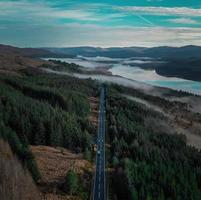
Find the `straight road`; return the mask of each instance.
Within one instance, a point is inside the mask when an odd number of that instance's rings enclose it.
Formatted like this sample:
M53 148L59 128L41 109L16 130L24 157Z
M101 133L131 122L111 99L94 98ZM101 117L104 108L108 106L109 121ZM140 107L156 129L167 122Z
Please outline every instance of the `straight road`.
M96 168L94 181L93 192L93 200L106 200L106 192L105 185L106 187L105 178L105 91L104 86L102 86L101 91L100 97L99 116L98 136L97 139L97 145L96 164Z

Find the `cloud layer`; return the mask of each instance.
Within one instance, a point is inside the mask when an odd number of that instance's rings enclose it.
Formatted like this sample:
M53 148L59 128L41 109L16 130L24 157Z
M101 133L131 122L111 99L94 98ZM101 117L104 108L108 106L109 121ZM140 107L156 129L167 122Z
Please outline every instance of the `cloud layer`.
M60 1L43 0L39 1L17 0L19 1L2 0L0 3L0 43L5 43L20 46L78 46L83 45L104 46L152 46L167 45L178 46L192 44L201 45L201 9L190 7L181 7L143 6L127 5L121 6L113 4L110 1L102 3L97 2L91 3L83 1L67 1L65 4ZM144 4L148 4L148 0L144 0ZM150 4L156 1L149 1ZM161 2L157 0L158 5Z
M178 16L185 16L196 17L200 17L201 15L201 9L197 9L185 7L152 7L134 6L125 6L123 7L113 7L116 9L126 12L131 12L134 14L139 13L143 14L160 15L160 16L162 15L171 16L169 15Z

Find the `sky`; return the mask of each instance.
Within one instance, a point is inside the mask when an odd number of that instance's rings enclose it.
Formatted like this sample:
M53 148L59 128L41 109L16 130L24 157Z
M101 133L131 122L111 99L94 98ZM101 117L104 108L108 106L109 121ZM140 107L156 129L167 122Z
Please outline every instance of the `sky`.
M201 0L89 0L0 0L0 43L23 47L58 47L81 46L115 47L132 46L144 46L148 47L157 46L173 46L196 45L201 45Z

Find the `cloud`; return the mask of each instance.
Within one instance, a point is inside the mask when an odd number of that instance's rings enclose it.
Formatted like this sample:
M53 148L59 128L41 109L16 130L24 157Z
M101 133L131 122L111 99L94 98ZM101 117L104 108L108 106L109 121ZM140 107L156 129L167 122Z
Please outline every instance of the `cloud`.
M199 24L199 22L193 19L189 18L176 18L174 19L169 19L168 21L173 23L180 24Z
M126 6L118 7L120 6L115 6L112 8L125 12L129 12L135 14L137 13L154 15L166 15L186 16L196 17L201 16L201 9L197 9L185 7L156 7L132 6Z
M6 1L0 0L0 43L6 43L18 46L74 46L87 45L107 47L110 46L147 46L170 45L178 46L190 44L194 44L201 45L201 28L174 28L156 27L153 22L146 18L145 14L164 15L179 15L178 19L172 19L171 23L178 23L183 25L189 23L193 24L196 22L190 17L191 15L201 16L201 9L183 8L148 7L126 6L121 7L115 6L110 6L106 4L90 4L74 3L74 1L65 1L65 6L61 4L61 1L39 0L35 1L31 0ZM126 26L130 22L137 19L132 16L135 15L145 22L143 27L135 27L134 25ZM121 18L121 23L115 23ZM164 27L166 22L168 21L164 21ZM106 27L106 22L109 22Z
M164 45L179 46L192 44L193 45L201 45L201 35L200 37L201 28L172 28L150 27L131 27L127 26L107 27L100 26L92 24L86 24L72 23L72 24L48 26L32 26L21 28L13 27L15 31L11 33L10 29L2 30L0 32L0 43L2 42L18 46L32 46L36 47L47 46L56 46L60 47L71 46L83 46L87 45L92 46L108 47L115 46L159 46ZM29 34L26 34L28 30Z
M106 15L102 15L104 14L97 13L97 9L96 6L100 6L98 7L104 6L104 4L94 4L93 6L85 4L83 7L79 5L74 7L70 6L66 9L60 5L61 6L54 6L44 1L39 2L35 3L30 1L2 1L4 2L0 2L0 15L1 17L5 17L19 19L25 19L30 18L34 20L41 19L45 20L58 19L69 19L83 21L96 21L109 20L121 18L125 15L121 13L109 13Z

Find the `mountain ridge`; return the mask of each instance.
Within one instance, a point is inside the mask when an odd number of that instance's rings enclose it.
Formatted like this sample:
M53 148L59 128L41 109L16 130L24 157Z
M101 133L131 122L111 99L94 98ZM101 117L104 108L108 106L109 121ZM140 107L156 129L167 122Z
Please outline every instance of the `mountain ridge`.
M201 59L201 46L188 45L187 46L177 47L166 46L152 47L121 47L111 47L107 48L95 47L86 46L76 47L52 48L44 48L42 49L48 50L55 53L69 54L72 55L79 55L91 57L101 56L106 57L115 58L119 58L140 57L152 57L157 58L155 57L170 58L176 58L185 56L190 57L200 57Z

